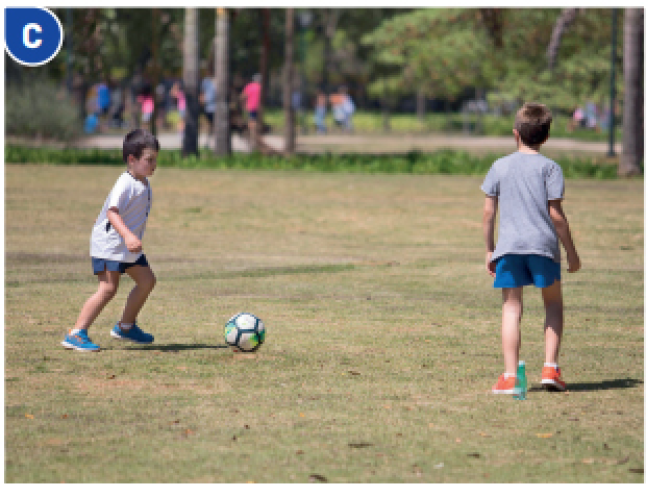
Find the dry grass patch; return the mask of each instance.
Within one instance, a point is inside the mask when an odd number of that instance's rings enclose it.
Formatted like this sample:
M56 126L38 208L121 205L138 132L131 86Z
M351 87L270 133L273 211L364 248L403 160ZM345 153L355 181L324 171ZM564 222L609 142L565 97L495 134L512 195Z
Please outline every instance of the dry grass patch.
M531 390L525 403L487 393L502 368L499 333L500 298L483 270L480 177L320 174L160 169L153 179L154 202L144 247L159 282L139 320L156 338L155 344L145 347L110 341L109 330L120 313L132 283L125 276L116 299L107 306L89 334L104 350L91 356L63 350L59 343L96 285L87 255L90 228L120 167L5 166L5 481L10 482L428 482L643 482L643 286L643 186L641 181L568 181L565 206L583 262L583 271L564 278L567 324L561 360L569 386L568 394L548 395L539 388L543 338L543 311L539 293L525 292L522 357L527 360ZM257 314L268 326L267 343L254 355L235 355L224 346L221 334L227 318L242 310Z

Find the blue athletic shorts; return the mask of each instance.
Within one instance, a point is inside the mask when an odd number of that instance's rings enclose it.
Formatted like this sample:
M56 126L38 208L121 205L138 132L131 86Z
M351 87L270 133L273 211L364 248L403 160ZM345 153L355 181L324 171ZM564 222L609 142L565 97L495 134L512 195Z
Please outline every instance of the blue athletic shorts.
M133 266L138 266L150 267L144 254L142 254L135 262L131 263L122 262L92 257L92 265L94 274L96 275L104 271L119 271L121 275L129 268Z
M545 288L551 286L555 280L561 281L561 271L560 264L545 256L524 254L507 254L496 260L496 277L494 283L494 288L515 288L533 284L539 288Z

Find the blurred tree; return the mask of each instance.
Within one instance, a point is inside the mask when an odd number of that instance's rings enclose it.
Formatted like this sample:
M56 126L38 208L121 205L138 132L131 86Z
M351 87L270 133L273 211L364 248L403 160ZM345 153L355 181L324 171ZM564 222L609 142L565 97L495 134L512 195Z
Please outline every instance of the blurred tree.
M341 9L320 9L323 27L323 41L324 39L323 50L322 77L321 87L323 92L328 95L330 91L329 82L329 73L331 69L331 46L341 12Z
M185 157L191 154L198 155L200 107L199 99L200 85L199 19L199 10L195 8L185 8L183 59L183 81L186 107L182 145L182 156Z
M216 71L216 111L214 115L214 123L216 135L216 142L215 153L222 156L231 154L231 133L229 112L229 9L221 8L217 8L216 25L216 57L215 61Z
M561 40L563 35L568 28L576 19L576 17L580 9L576 8L568 8L562 10L560 15L554 25L549 45L547 49L548 66L550 70L553 70L557 58Z
M294 13L294 9L290 8L286 10L285 19L285 58L284 73L283 103L285 118L285 136L284 153L288 156L293 155L295 150L295 136L296 132L295 123L295 111L292 101L294 73L294 28L295 22Z
M376 52L375 61L380 65L391 66L397 69L385 77L377 76L369 86L370 93L386 93L386 87L390 86L387 92L396 95L423 93L428 97L433 96L453 99L462 93L467 87L486 84L486 72L489 48L492 44L485 30L478 21L474 11L465 9L426 9L400 15L383 22L380 27L363 38L363 44L373 46Z
M471 89L478 91L489 90L489 101L496 103L500 100L541 100L557 109L569 112L578 104L590 100L602 103L609 91L609 71L611 22L609 9L582 9L574 19L557 9L425 9L404 13L385 20L372 32L362 37L363 45L376 51L373 60L379 65L390 65L400 69L400 74L390 82L400 86L400 96L407 94L413 95L422 90L429 96L452 99ZM548 45L556 60L559 46L560 62L550 71L547 61ZM379 90L382 83L379 74L368 87Z
M158 39L159 35L160 13L159 9L153 7L151 18L151 45L151 78L152 96L154 101L153 106L153 111L150 120L150 131L153 136L157 136L157 129L158 115L161 111L160 104L160 99L157 88L160 82L160 74L158 54L158 49L159 43Z
M643 62L644 58L644 10L639 8L626 8L624 15L624 71L625 87L623 129L623 153L620 161L618 173L623 176L641 175L644 150L644 82L643 76L644 70Z
M602 105L609 96L609 77L611 50L611 9L581 9L573 21L569 22L572 13L553 9L511 9L506 12L506 32L504 46L500 53L505 62L498 72L498 79L494 79L493 88L503 98L520 101L542 101L556 110L571 114L576 106L584 104L589 101ZM547 55L555 49L556 57L550 70ZM556 42L552 42L552 34L557 39L556 30L561 32L559 53ZM617 79L617 92L622 92L622 81ZM569 23L569 30L564 28Z
M262 32L262 47L260 51L259 66L259 72L261 75L261 91L259 104L257 112L257 124L258 130L257 135L260 139L263 135L264 119L264 108L266 104L269 84L269 61L271 49L270 30L270 19L271 21L270 8L259 9L259 22Z

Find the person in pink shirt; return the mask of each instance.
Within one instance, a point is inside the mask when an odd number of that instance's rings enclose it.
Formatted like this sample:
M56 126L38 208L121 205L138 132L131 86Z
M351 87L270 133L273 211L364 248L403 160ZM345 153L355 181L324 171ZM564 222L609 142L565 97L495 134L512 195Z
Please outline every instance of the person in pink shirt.
M154 101L150 85L146 84L141 91L140 95L137 98L137 102L141 105L142 122L147 124L150 120L154 110Z
M245 103L245 107L248 114L248 124L250 131L250 136L252 141L256 141L257 130L258 107L259 109L261 94L261 84L262 78L260 74L256 74L252 77L252 81L245 86L241 94L241 101Z
M186 98L184 93L181 87L179 82L176 81L172 87L170 93L177 101L177 106L180 118L178 125L178 130L181 134L184 130L184 123L186 111Z

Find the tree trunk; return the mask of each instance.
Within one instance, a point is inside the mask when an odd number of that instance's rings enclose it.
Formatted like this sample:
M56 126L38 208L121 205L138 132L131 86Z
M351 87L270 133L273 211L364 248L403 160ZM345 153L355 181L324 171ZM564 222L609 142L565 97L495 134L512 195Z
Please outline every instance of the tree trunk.
M195 8L186 8L184 23L183 64L183 80L186 105L184 127L182 143L182 156L186 157L191 154L198 155L198 147L200 107L199 99L200 81L199 27L199 10Z
M339 9L330 9L325 13L324 22L324 39L322 75L322 89L327 96L330 90L329 83L329 76L328 76L331 66L331 46L333 37L336 29L340 14Z
M631 176L641 174L644 146L643 138L644 128L644 97L643 92L644 88L643 71L644 16L643 9L635 8L626 8L624 16L624 96L623 121L623 152L620 162L618 172L619 176Z
M553 70L555 66L562 37L568 28L575 20L580 9L576 8L567 8L562 10L554 25L549 45L547 49L548 66L550 70Z
M157 118L159 111L159 104L157 98L157 87L159 83L158 62L158 47L159 9L155 8L152 11L152 29L151 44L152 60L151 95L153 99L153 110L150 121L150 131L153 136L157 136Z
M214 116L214 126L216 143L215 154L220 155L231 155L231 141L228 97L229 99L229 13L227 9L223 8L217 8L216 21L216 43L215 56L216 78L216 110Z
M260 73L262 77L261 86L260 101L257 113L257 135L259 139L263 134L264 119L263 114L269 86L269 71L270 41L270 9L265 8L260 11L262 29L263 27L262 36L263 42L260 57Z
M283 98L283 103L285 118L285 136L284 153L288 156L293 155L295 151L295 111L292 102L294 71L294 9L288 8L286 12L285 39L285 56L284 75Z

